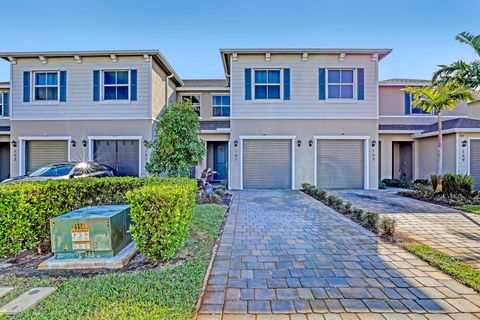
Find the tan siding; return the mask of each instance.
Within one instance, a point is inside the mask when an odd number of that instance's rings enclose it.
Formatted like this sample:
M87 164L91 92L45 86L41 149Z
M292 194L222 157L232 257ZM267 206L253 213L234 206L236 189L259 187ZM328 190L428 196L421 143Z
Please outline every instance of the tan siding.
M158 119L160 114L162 110L165 106L166 100L165 92L166 80L167 75L162 69L156 62L152 62L152 119Z
M76 63L73 58L49 58L46 66L37 59L27 58L17 59L17 64L13 65L12 82L12 106L14 110L13 116L15 120L30 119L92 119L151 118L150 104L151 76L150 63L145 61L142 55L135 57L118 57L118 63L113 63L109 57L82 57L82 63ZM137 101L125 102L93 102L93 70L101 70L103 69L137 69ZM67 102L39 103L32 102L28 103L23 103L23 72L35 70L67 70Z
M428 178L436 172L437 152L436 150L437 146L437 136L424 138L418 140L419 146L419 178L423 179ZM443 135L443 173L452 173L456 172L456 134Z
M266 117L293 118L298 117L341 118L362 117L377 118L377 78L376 63L371 61L371 56L367 55L361 56L347 56L344 62L338 62L338 55L318 55L312 54L308 56L308 61L303 62L300 54L291 55L271 54L271 62L265 62L265 55L244 55L238 54L238 61L232 63L232 89L233 117ZM352 103L333 103L329 100L323 101L318 100L318 69L328 67L365 68L365 100ZM291 78L291 100L285 101L270 102L250 100L244 100L244 68L260 68L262 67L281 68L290 68Z

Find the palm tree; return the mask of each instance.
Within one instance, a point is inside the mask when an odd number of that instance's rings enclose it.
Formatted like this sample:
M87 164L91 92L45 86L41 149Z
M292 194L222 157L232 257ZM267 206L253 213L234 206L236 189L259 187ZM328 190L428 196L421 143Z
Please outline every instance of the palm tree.
M454 110L458 103L466 101L472 100L472 94L470 88L464 85L446 84L438 84L437 86L415 87L409 87L404 90L413 95L414 98L412 104L415 107L420 108L430 113L433 111L438 115L438 133L437 156L436 183L435 192L440 193L442 192L442 178L443 170L442 166L443 158L443 143L442 120L442 112L445 110Z
M432 82L435 84L440 83L444 84L449 83L454 83L460 85L465 85L474 90L480 89L480 60L476 60L470 63L467 63L461 60L459 60L449 65L439 65L440 68L433 76ZM480 35L476 35L468 32L462 32L456 36L456 40L464 44L471 46L480 57Z

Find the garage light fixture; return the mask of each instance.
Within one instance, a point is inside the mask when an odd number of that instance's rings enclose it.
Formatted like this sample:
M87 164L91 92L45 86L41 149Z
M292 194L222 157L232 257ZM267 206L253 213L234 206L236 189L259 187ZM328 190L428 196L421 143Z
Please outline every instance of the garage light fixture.
M311 138L308 143L309 147L312 147L314 143L314 142Z
M13 140L12 139L11 143L14 148L18 147L17 146L17 141Z
M466 139L462 141L462 147L466 147L468 144L468 143L467 139Z
M302 142L299 138L297 141L297 146L300 147Z
M238 140L234 140L234 146L237 147L238 147Z
M371 146L374 147L375 147L377 142L375 139L373 141L372 139Z
M143 143L145 147L147 147L149 143L146 139L144 141L143 139Z
M72 147L76 147L76 141L75 140L71 140L71 145Z
M85 147L87 146L87 140L82 140L82 146Z

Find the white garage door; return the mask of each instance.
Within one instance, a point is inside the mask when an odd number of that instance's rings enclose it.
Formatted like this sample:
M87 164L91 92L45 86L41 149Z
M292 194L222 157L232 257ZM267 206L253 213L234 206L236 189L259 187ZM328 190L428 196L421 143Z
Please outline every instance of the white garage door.
M349 188L356 189L364 189L364 140L317 140L317 184L320 188L343 189Z
M68 140L30 140L32 141L26 141L25 151L26 149L26 172L36 169L47 164L68 161Z
M244 189L252 188L269 189L291 189L292 185L292 140L252 140L248 139L243 141L243 185Z
M480 189L480 140L470 140L470 174L473 178L475 182L475 188Z

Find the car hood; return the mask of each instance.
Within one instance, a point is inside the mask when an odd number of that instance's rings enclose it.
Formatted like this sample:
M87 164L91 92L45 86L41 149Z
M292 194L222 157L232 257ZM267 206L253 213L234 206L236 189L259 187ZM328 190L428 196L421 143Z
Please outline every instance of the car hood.
M19 176L7 179L2 182L3 183L7 183L26 182L45 181L46 180L60 180L67 179L70 177L67 175L63 176L51 177L43 177L41 176L37 177L23 176Z

